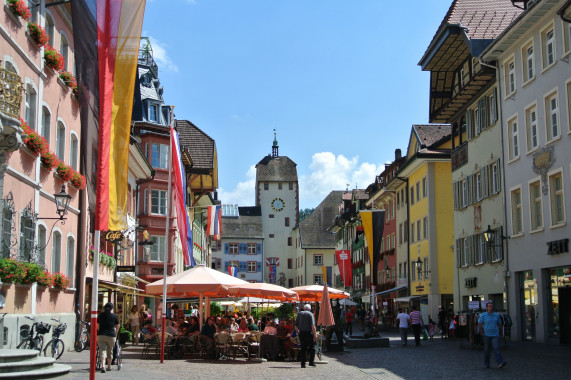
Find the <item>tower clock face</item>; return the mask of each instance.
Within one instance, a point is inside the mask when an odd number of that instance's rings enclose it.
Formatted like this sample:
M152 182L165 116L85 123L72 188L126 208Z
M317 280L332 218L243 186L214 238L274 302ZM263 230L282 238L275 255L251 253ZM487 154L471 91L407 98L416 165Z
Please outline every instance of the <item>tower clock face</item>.
M275 212L279 212L283 210L285 206L285 202L280 198L276 198L271 202L271 206L272 208Z

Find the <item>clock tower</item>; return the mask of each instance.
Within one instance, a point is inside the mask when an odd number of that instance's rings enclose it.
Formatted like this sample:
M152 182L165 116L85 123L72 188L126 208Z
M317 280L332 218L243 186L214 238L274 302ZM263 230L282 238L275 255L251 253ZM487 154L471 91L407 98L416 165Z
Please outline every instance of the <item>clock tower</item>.
M275 129L272 147L272 154L265 157L256 165L256 206L260 206L262 215L262 225L264 238L263 277L265 282L272 283L287 287L293 287L295 270L294 264L295 260L296 242L293 236L293 229L298 225L299 213L299 191L296 164L288 157L279 155L279 149Z

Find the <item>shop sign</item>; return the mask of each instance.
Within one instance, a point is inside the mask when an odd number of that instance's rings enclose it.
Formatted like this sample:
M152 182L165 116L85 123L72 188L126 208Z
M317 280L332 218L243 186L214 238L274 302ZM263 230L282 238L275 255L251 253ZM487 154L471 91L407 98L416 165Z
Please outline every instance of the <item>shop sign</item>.
M424 292L424 285L420 284L422 285L417 285L416 287L416 291L419 292Z
M122 241L124 238L122 231L106 231L103 236L105 240L115 244Z
M480 306L480 302L478 301L468 301L468 306L469 310L478 310Z
M117 272L135 272L135 266L117 266L116 268Z
M473 288L477 287L477 278L475 277L471 277L473 278L466 278L465 281L465 287L468 288Z
M564 253L568 253L569 251L569 239L567 238L568 239L563 239L555 241L547 242L548 250L547 254L550 255L554 255Z

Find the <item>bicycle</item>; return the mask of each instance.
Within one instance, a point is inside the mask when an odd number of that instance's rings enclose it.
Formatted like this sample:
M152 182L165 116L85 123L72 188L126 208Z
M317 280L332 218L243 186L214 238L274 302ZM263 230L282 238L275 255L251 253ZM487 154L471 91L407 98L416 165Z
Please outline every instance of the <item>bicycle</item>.
M84 321L80 321L80 325L82 326L81 331L79 337L79 339L75 342L74 347L77 352L80 352L89 347L90 341L90 336L89 332L90 322Z
M118 339L116 339L114 345L111 365L117 365L117 370L121 370L122 366L122 349ZM99 370L98 371L102 369L102 363L100 357L100 355L99 346L97 346L96 359L96 370Z
M36 322L34 317L26 316L27 319L34 321L31 327L26 330L23 330L22 333L26 332L27 337L17 345L16 349L35 349L41 352L43 347L43 335L48 333L51 329L51 325L47 323L40 322Z
M65 347L64 342L58 337L62 334L64 334L68 324L62 323L57 319L53 318L51 319L59 323L54 329L52 334L52 338L46 345L43 351L45 356L50 356L56 359L56 360L60 358L64 351Z

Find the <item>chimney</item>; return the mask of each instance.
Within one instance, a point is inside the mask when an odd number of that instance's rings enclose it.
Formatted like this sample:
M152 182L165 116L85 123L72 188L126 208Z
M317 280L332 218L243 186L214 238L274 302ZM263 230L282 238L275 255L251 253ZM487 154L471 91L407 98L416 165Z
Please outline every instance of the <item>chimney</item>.
M402 156L401 149L396 149L395 152L395 161L401 158Z

